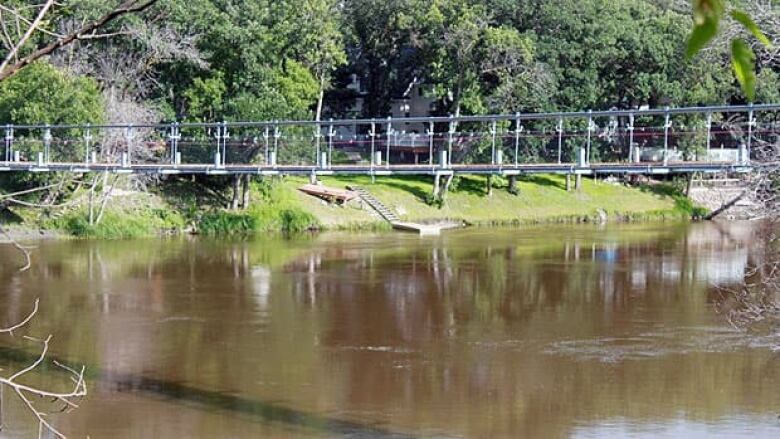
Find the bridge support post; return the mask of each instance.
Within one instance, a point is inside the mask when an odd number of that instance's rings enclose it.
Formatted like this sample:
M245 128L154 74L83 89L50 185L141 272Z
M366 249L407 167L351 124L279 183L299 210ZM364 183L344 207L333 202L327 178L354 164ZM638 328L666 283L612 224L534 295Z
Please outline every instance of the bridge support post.
M582 168L588 167L589 166L589 162L586 148L580 147L578 157L578 166Z
M641 161L641 152L642 154L641 148L637 146L632 149L633 154L632 161L635 163L640 163Z
M439 151L439 163L440 167L444 168L448 168L448 152L444 150L440 150L442 151Z
M567 192L571 191L571 174L567 173L565 177L565 189Z
M313 169L312 172L310 174L310 184L315 185L317 184L317 175L315 171Z
M513 195L519 195L519 191L517 185L517 176L512 174L509 178L508 192Z
M438 200L440 196L440 184L441 176L439 173L435 173L434 176L433 192L433 196L434 200Z
M230 205L230 210L237 210L239 206L240 194L240 186L242 177L240 174L232 175L232 197Z
M582 189L582 175L580 174L576 174L575 181L575 190L577 191L581 191Z
M243 175L242 194L242 199L241 204L243 209L249 208L250 204L250 186L251 176L248 174Z
M739 147L738 152L738 163L742 165L750 163L749 162L749 154L747 146L745 144L741 144Z
M492 197L492 189L493 189L492 185L493 179L493 175L489 173L486 177L486 194L488 197Z
M446 178L444 186L442 193L442 199L448 193L449 189L454 177L454 174L449 174Z
M328 163L329 163L328 158L328 153L323 151L320 156L320 166L318 166L322 169L327 169L329 168Z

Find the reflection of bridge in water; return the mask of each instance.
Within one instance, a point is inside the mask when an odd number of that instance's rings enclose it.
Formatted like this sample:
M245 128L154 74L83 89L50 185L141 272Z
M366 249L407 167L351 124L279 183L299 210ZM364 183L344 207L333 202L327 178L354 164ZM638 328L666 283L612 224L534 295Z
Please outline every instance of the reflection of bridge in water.
M508 175L543 173L587 175L602 174L658 174L704 172L750 172L756 142L778 142L779 135L777 117L780 105L753 105L639 110L391 119L148 124L68 125L5 125L4 161L0 162L0 171L51 172L100 172L162 174L347 175L451 175L457 173ZM396 127L425 127L425 132L407 131ZM344 126L353 134L344 134Z

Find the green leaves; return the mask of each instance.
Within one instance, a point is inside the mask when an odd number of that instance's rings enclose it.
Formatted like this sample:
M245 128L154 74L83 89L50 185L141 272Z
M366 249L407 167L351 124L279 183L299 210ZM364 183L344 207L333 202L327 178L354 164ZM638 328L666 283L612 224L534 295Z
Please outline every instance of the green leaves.
M771 48L772 44L768 38L754 21L750 17L750 16L741 11L735 10L731 12L732 18L741 24L747 30L758 40L767 47Z
M711 42L717 34L720 22L724 14L724 0L692 0L693 10L694 28L689 38L686 50L686 56L689 60ZM751 48L744 40L738 38L731 41L731 61L735 76L748 100L752 101L755 97L756 74L755 69L756 56ZM732 10L729 15L766 47L771 48L771 42L749 15L739 10Z
M749 101L752 101L755 97L755 85L756 81L755 66L755 55L750 47L741 39L732 40L731 49L732 66L736 77Z
M686 51L686 57L691 58L709 44L716 35L718 30L719 24L724 12L724 4L723 0L692 0L693 8L694 28L688 40Z

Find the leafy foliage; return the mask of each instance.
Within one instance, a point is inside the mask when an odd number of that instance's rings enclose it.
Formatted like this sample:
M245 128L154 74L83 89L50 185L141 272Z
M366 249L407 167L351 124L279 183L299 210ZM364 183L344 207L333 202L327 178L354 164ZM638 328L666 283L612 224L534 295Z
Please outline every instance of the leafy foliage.
M728 9L725 0L692 0L694 26L688 41L686 56L690 59L711 43L718 33L723 18ZM731 43L731 64L736 78L740 85L745 96L752 102L756 95L756 56L751 47L741 38L735 38ZM731 9L729 15L764 46L771 47L770 40L748 14L738 9Z
M103 120L103 103L97 82L90 78L72 76L45 62L38 62L24 69L17 75L5 81L0 82L0 121L7 123L38 123L59 124L94 123Z

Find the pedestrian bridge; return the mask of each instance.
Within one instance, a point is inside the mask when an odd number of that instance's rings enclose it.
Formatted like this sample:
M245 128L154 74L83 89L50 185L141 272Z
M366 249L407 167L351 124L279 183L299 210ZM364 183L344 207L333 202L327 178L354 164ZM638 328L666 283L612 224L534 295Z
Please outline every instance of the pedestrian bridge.
M662 174L703 172L750 172L767 145L778 144L780 104L575 112L391 119L350 119L319 121L279 121L151 124L5 125L4 155L0 156L0 171L41 172L166 174L339 175L451 175L457 173L513 176L534 173L587 175L602 174Z

